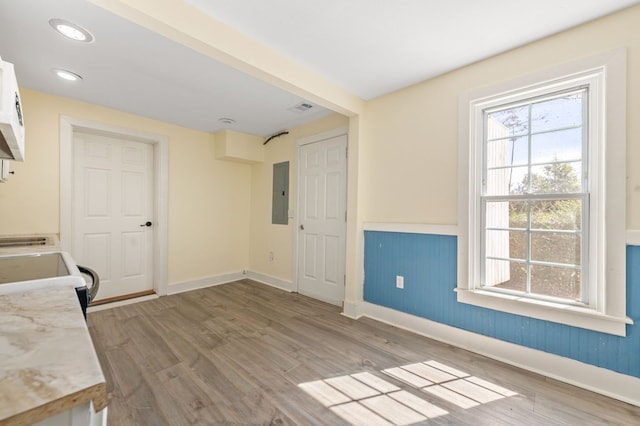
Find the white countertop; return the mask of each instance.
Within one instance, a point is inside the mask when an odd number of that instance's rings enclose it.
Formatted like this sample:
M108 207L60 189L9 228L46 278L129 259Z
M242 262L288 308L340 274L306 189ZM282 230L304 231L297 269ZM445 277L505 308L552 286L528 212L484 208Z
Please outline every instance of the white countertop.
M91 401L96 412L107 406L106 383L81 310L74 287L70 284L50 284L45 281L24 289L15 288L0 293L0 424L31 424L68 409Z

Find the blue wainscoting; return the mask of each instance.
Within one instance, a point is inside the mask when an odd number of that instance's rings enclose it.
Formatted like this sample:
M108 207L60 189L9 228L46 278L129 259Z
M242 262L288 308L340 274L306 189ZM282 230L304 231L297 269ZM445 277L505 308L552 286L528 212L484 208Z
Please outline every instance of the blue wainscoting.
M457 302L455 293L457 270L457 237L453 236L373 231L365 231L365 266L364 301L498 339L569 358L593 365L640 378L640 246L627 246L627 314L636 324L627 326L627 337L621 337L536 319L510 314ZM404 276L405 289L396 289L395 284L396 275Z

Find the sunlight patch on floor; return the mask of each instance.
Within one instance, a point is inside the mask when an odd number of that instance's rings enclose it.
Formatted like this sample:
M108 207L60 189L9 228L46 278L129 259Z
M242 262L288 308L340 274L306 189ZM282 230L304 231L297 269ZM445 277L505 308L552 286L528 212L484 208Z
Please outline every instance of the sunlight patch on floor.
M449 414L447 410L411 393L380 377L368 372L353 374L298 384L301 389L346 421L354 425L408 425ZM517 393L483 379L472 376L466 373L436 361L431 360L382 370L381 373L421 391L464 409L470 408L508 397L517 395Z

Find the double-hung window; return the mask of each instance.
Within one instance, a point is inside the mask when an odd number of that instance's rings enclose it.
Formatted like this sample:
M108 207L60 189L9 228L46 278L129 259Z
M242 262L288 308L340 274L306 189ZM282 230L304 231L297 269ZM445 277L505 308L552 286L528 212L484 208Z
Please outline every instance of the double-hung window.
M460 100L460 183L458 301L531 317L622 335L628 322L625 313L625 119L625 51L617 51L465 94Z
M589 204L588 181L588 86L569 85L566 89L516 101L483 109L483 173L480 192L481 210L481 265L480 288L545 300L549 299L567 303L589 304L588 286L588 249L582 246L588 241L588 218Z

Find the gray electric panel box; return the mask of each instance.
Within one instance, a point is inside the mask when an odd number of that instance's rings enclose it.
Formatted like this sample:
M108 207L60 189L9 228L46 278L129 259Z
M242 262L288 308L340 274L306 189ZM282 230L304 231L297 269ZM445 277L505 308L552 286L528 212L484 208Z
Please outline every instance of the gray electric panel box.
M289 189L289 162L277 163L273 165L273 182L272 205L272 224L288 224L288 211Z

